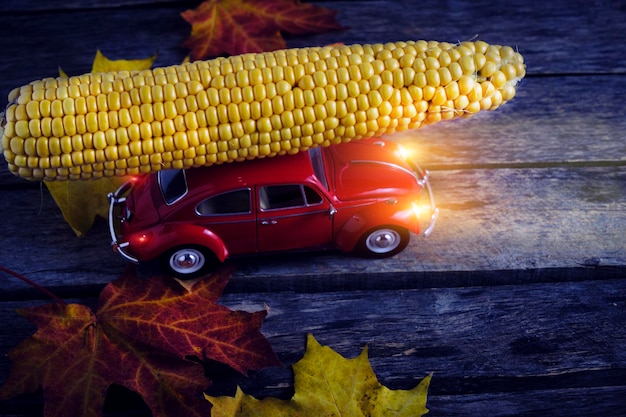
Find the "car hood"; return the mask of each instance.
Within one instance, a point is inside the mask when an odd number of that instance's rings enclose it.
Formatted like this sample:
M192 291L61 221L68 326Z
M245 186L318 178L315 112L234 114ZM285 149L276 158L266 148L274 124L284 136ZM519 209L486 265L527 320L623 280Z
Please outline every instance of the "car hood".
M327 156L333 174L336 197L344 201L372 198L385 198L419 192L421 188L416 175L398 151L398 147L395 143L378 139L366 139L328 147Z

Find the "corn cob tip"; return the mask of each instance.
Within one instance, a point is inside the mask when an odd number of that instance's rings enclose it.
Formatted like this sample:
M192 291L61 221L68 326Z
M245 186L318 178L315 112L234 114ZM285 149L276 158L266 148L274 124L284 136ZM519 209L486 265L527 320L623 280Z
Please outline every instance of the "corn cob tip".
M490 45L482 40L455 44L432 41L409 41L383 44L341 45L293 49L200 61L143 71L85 74L81 76L46 78L15 89L10 93L1 145L11 172L31 180L72 180L143 174L169 168L186 168L295 153L316 146L324 146L412 129L444 120L471 116L482 110L493 110L515 97L517 83L526 75L523 56L509 46Z
M0 112L0 138L3 138L4 136L4 128L6 121L4 112ZM0 153L2 153L4 152L4 148L2 145L3 140L0 140Z

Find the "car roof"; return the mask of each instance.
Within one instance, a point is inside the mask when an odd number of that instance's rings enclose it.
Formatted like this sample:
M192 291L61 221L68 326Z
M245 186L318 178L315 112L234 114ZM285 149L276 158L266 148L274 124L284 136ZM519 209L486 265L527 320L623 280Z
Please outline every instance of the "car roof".
M191 168L186 171L187 182L190 194L197 190L203 194L215 194L231 190L279 182L286 180L290 182L307 182L312 178L313 172L309 152L300 152L293 155L277 156L245 161L219 164L205 167Z
M292 155L278 156L187 169L185 173L188 190L185 200L190 201L234 190L262 185L286 183L310 183L328 180L332 182L331 188L340 200L345 200L373 197L407 192L417 186L413 172L395 156L396 144L380 139L364 140L317 148L324 155L323 159L327 166L324 175L330 174L331 178L316 178L312 164L310 151L302 151ZM389 175L391 169L397 173L393 177Z

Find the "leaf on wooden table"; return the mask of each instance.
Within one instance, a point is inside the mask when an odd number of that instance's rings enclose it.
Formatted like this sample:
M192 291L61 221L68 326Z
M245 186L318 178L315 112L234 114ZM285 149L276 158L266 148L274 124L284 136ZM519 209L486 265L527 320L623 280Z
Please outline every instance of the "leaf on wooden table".
M96 217L100 216L106 218L108 214L108 205L107 194L114 191L123 183L125 179L114 179L105 178L86 181L44 181L53 198L60 209L65 220L79 237L84 235L92 227ZM129 60L111 60L102 54L98 49L92 65L92 72L126 71L150 69L157 55L143 59ZM60 68L60 75L68 77Z
M125 70L130 71L136 70L138 71L150 69L157 57L156 53L148 58L128 60L111 60L104 55L98 49L92 65L92 73L100 72L121 71Z
M286 48L286 43L280 32L295 34L308 34L343 29L335 19L336 11L323 7L292 0L206 0L195 9L182 12L182 17L192 25L191 35L182 45L190 49L193 59L201 59L225 54L236 55L245 53L271 51Z
M355 359L345 359L330 348L322 346L309 334L306 353L303 358L294 365L294 385L295 393L291 399L285 400L270 398L259 400L245 394L238 388L235 397L212 397L205 394L205 398L213 404L212 417L243 417L247 416L268 417L285 417L289 416L308 417L326 416L375 417L419 417L429 412L426 408L427 392L431 377L427 376L412 390L390 390L379 383L369 363L366 349Z
M0 400L44 388L44 416L101 416L106 393L109 385L118 384L140 394L155 416L184 416L205 417L210 415L210 404L198 396L210 383L197 359L213 359L230 365L241 372L280 364L269 344L259 330L266 311L251 313L230 310L216 303L230 277L230 271L223 271L197 282L189 292L170 278L154 277L142 280L128 272L107 286L101 294L97 310L93 312L89 307L77 304L51 304L19 310L20 314L39 327L37 332L9 353L13 367L6 382L0 389Z
M155 348L182 357L193 355L202 360L208 359L223 363L244 374L248 371L281 364L269 344L259 330L267 312L264 310L253 313L242 311L233 311L216 303L232 274L232 270L223 268L209 277L200 280L188 291L170 277L155 277L145 280L128 275L107 285L100 295L99 317L103 317L107 324L114 327L128 337L137 336L141 342L149 344Z
M77 236L82 237L91 229L97 215L107 219L109 206L107 198L108 193L113 192L120 186L123 181L122 179L101 178L101 179L86 181L44 181L45 184L57 205L60 209L65 220L73 230Z

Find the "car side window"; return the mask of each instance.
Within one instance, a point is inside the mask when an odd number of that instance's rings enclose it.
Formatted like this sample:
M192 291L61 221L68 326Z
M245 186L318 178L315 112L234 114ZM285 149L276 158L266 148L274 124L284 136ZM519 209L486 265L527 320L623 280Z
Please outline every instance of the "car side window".
M322 203L322 197L312 188L307 186L303 186L304 191L307 203L307 205L314 205Z
M250 189L242 189L220 194L209 198L201 202L196 208L196 213L203 216L218 215L246 214L251 212L251 206Z
M271 210L285 208L310 206L322 203L322 198L315 190L308 186L295 184L293 185L283 185L267 186L260 188L259 193L260 206L261 210Z

